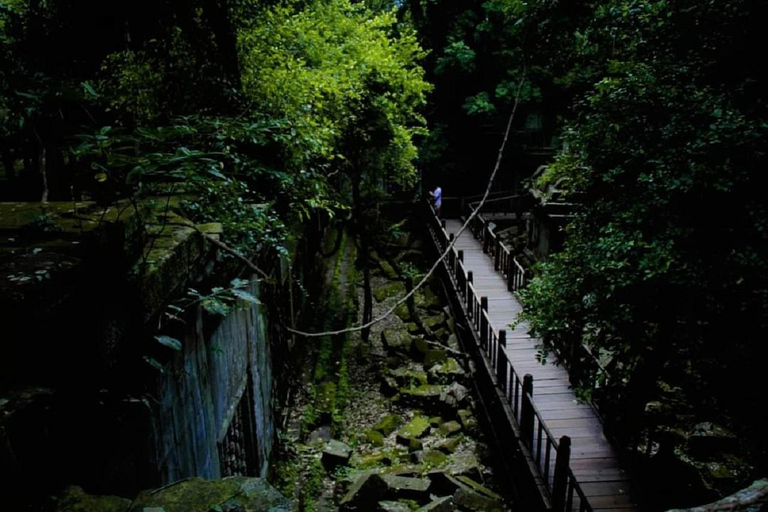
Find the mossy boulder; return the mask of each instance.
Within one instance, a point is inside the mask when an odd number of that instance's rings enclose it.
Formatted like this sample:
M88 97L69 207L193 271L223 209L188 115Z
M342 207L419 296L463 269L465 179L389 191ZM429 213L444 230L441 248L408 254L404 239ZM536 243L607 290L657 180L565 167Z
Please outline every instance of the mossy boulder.
M437 450L430 450L424 453L423 462L431 467L437 467L443 465L448 459L447 455Z
M442 435L447 437L456 434L462 430L462 425L455 421L449 421L444 423L439 427L439 431Z
M470 451L461 451L453 454L450 458L449 463L446 469L449 474L453 476L459 476L464 475L477 480L481 480L481 466L476 456Z
M415 416L414 418L400 429L397 434L397 439L398 443L408 446L411 439L424 437L428 433L430 426L429 419L423 416Z
M378 504L378 512L410 512L411 510L410 506L406 503L395 501L380 501Z
M384 445L384 437L381 432L372 429L366 431L365 434L366 441L373 446L380 447Z
M412 337L412 353L416 359L420 360L423 359L423 355L431 348L426 339L422 336Z
M499 500L491 498L482 493L478 492L467 486L461 486L453 495L455 504L465 509L475 512L503 512L504 508L503 503Z
M423 442L419 439L415 438L411 438L408 447L410 452L420 451L423 450Z
M435 349L428 349L424 354L424 358L423 363L426 368L430 368L434 365L445 362L447 359L447 352L443 350Z
M388 329L381 332L381 340L385 349L390 352L398 352L407 353L411 350L412 344L412 336L402 329Z
M373 430L380 432L384 437L388 436L398 428L402 422L401 416L395 415L387 415L374 425Z
M429 370L429 379L431 383L446 384L456 380L465 376L465 372L454 358L448 357L444 361L439 364L433 365Z
M410 321L410 313L406 304L401 304L396 308L395 313L397 317L401 320L406 323Z
M393 297L403 297L406 293L405 283L399 281L392 281L377 287L373 291L373 296L379 303Z
M435 499L426 505L415 510L415 512L452 512L457 509L453 501L454 500L453 496L444 496Z
M393 378L403 387L421 386L428 383L428 378L426 372L406 367L399 367L387 372L387 375Z
M439 443L435 445L435 449L439 450L448 455L453 454L458 448L462 440L462 436L454 436Z
M126 512L131 505L131 500L115 496L96 496L85 493L82 488L75 486L71 486L65 490L58 500L57 512L89 512L93 511L108 512Z
M444 386L428 384L424 384L416 387L405 388L401 388L400 393L401 401L409 405L428 410L439 410L441 403L441 396L444 392Z
M383 452L365 453L355 453L350 460L350 466L360 469L364 469L379 468L383 466L390 466L393 462L391 454L387 451L381 451Z
M412 500L418 502L424 503L429 501L429 488L432 482L427 478L417 478L388 474L382 476L382 478L387 485L386 498L393 500Z
M458 411L459 420L461 424L465 431L469 432L473 432L477 427L477 421L470 410L467 409L463 409Z
M445 314L441 313L437 315L430 316L423 320L424 326L433 331L433 332L438 329L445 324L446 318Z
M456 477L458 481L472 489L472 490L489 498L497 501L501 501L504 499L500 495L492 491L491 490L465 475L460 475Z
M162 509L166 512L207 512L217 505L227 509L243 509L256 512L288 512L294 509L293 504L276 490L264 479L244 477L231 477L226 479L209 481L198 478L184 480L158 490L141 492L131 505L130 512L142 512L148 509Z
M398 279L399 277L397 272L394 268L388 261L381 259L378 263L382 271L383 275L390 279Z
M447 328L443 327L436 330L432 330L432 334L435 340L445 344L450 336L450 333Z

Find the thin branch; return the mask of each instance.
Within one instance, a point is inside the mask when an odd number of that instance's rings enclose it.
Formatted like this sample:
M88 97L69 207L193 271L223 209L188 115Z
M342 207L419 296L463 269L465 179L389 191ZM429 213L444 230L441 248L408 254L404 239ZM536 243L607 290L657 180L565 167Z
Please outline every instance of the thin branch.
M234 256L244 263L261 277L268 280L272 277L262 270L249 259L237 250L229 246L215 237L203 231L193 223L167 222L166 225L172 225L190 228L195 230L210 242L226 252Z

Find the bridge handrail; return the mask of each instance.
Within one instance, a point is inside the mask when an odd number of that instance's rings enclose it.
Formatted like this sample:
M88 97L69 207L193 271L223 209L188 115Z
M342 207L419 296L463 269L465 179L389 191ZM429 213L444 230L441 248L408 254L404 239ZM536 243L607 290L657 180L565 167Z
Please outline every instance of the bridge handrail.
M444 262L461 298L469 320L479 339L481 352L491 368L497 383L511 408L514 419L520 427L522 439L535 462L543 482L552 499L553 510L559 512L592 512L592 509L570 467L570 438L564 435L558 441L548 428L535 404L533 393L533 377L529 374L521 377L506 354L506 330L495 332L490 321L487 298L479 297L473 283L472 273L466 270L463 260L463 252L453 247ZM478 214L469 226L483 227L473 233L483 235L484 250L488 253L488 246L493 248L494 267L508 270L508 284L512 292L527 285L526 272L510 251L487 226L485 221ZM445 230L445 222L438 218L432 206L428 204L431 218L430 228L441 252L445 251L454 236ZM498 266L504 260L503 266Z

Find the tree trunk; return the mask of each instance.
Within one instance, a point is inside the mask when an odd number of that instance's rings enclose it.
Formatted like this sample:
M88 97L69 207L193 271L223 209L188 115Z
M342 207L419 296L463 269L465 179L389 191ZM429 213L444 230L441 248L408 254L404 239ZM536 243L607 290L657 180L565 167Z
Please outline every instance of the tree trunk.
M364 299L362 323L364 324L372 321L372 305L373 301L371 288L369 263L370 243L368 232L365 225L362 204L360 187L362 178L358 172L352 172L352 181L354 220L355 231L360 243L361 256L359 259L363 268L364 285ZM369 339L370 333L370 328L364 328L361 333L362 340L366 343Z

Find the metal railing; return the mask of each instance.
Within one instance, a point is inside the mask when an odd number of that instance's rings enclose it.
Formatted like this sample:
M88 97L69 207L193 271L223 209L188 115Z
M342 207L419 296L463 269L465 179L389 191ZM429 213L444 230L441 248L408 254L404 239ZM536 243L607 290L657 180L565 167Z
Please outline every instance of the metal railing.
M465 268L463 251L453 247L444 260L445 266L465 309L468 319L478 338L480 351L492 370L497 384L505 397L520 431L522 439L538 469L541 480L550 495L553 512L592 512L591 507L569 466L571 439L563 435L558 441L547 427L535 404L533 392L533 376L529 374L521 376L506 354L506 330L494 331L489 317L487 297L479 296L473 281L473 273ZM470 227L477 238L479 232L486 254L490 249L496 270L506 269L505 276L511 292L527 285L528 277L525 271L493 232L489 230L480 216L476 216ZM455 236L447 232L444 221L438 218L433 208L429 205L429 227L438 249L443 253Z

